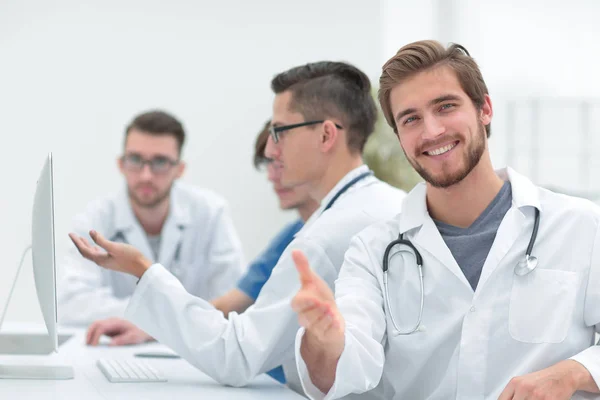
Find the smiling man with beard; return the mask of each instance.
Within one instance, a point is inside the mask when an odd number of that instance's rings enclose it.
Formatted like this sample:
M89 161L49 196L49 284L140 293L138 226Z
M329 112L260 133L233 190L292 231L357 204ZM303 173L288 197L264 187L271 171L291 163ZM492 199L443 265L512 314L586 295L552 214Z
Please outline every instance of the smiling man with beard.
M243 272L245 264L240 241L232 222L225 199L213 192L178 182L185 168L181 153L185 138L184 128L176 118L163 111L150 111L135 117L125 130L124 152L117 162L126 184L118 193L92 202L85 211L75 217L74 230L84 235L93 227L114 240L136 246L147 258L160 262L182 282L188 292L206 299L212 299L232 289ZM59 265L63 273L58 286L59 316L61 323L73 325L87 325L99 319L122 316L138 280L122 273L94 268L72 246L65 258ZM147 334L137 331L143 337L122 337L112 334L114 344L133 343L151 339Z
M303 327L296 336L296 358L301 384L310 399L496 399L500 400L569 399L598 399L600 376L600 346L595 345L600 328L600 208L590 201L556 193L540 187L509 167L494 170L488 142L493 114L492 100L478 65L463 46L427 40L406 44L381 69L379 100L388 124L392 127L408 160L424 179L405 198L401 211L393 218L367 228L352 238L333 291L316 273L315 265L300 252L292 253L300 276L301 288L291 302Z

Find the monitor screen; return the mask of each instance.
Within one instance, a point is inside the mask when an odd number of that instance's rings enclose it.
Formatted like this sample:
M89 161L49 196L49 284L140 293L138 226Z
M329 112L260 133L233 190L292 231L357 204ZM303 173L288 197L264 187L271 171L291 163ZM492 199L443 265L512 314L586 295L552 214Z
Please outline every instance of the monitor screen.
M32 217L32 249L33 269L36 291L42 313L54 351L58 351L57 320L56 281L55 252L54 209L53 176L52 154L50 152L44 163L38 180L34 198Z

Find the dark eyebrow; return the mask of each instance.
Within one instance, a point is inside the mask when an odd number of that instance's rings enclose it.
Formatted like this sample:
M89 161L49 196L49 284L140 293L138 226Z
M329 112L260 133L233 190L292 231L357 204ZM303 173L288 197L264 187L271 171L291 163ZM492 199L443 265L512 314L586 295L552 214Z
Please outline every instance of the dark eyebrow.
M405 116L412 113L416 112L416 109L412 108L410 108L399 112L396 116L396 122L398 122Z
M444 95L430 101L429 104L430 106L442 103L448 101L461 101L460 97L456 96L457 95L447 94L449 95Z
M456 96L457 95L447 94L449 95L444 95L436 98L432 100L428 103L429 105L430 106L442 103L448 101L461 101L460 97ZM396 122L398 122L405 116L413 113L417 110L413 108L409 108L398 113L395 118Z

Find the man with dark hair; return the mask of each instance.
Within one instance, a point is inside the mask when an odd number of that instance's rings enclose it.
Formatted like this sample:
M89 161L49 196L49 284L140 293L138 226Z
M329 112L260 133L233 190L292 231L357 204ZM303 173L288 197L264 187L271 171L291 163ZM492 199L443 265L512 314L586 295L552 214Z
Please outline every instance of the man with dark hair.
M125 129L124 154L118 158L118 167L127 184L117 193L92 202L85 211L74 218L74 231L84 236L92 227L113 241L131 244L140 250L146 258L159 262L192 294L207 299L220 296L233 287L234 283L243 274L244 262L241 244L230 217L226 202L222 197L208 190L190 186L177 181L183 174L185 167L181 154L185 138L184 128L176 118L163 111L150 111L137 116ZM86 325L100 319L111 318L100 323L116 345L130 344L150 340L150 336L142 332L127 333L111 327L121 318L138 281L122 273L94 268L72 247L59 266L64 274L58 286L58 298L61 324Z
M221 383L237 386L244 385L258 374L282 364L288 386L301 392L295 364L293 344L299 326L290 304L293 296L300 287L291 254L292 249L301 249L316 267L318 273L331 287L336 278L351 237L365 227L379 220L391 217L397 213L406 193L376 179L362 160L362 150L367 137L372 133L376 118L376 110L368 77L354 66L339 62L320 62L301 66L282 73L274 78L272 85L275 96L270 132L264 155L270 159L284 187L304 187L320 205L283 253L269 279L260 292L255 304L242 314L230 313L228 320L208 302L188 294L163 266L144 258L134 247L112 242L96 232L91 232L92 238L103 250L89 244L76 235L70 235L84 257L105 268L131 274L140 280L126 312L127 318L173 349L192 364Z
M236 288L233 288L223 295L210 302L227 317L231 312L242 313L255 302L259 294L284 250L314 211L318 208L319 203L310 197L306 187L300 186L289 188L283 186L277 168L264 154L269 134L270 121L267 122L255 140L255 152L253 158L253 165L260 170L266 170L268 177L279 200L280 208L285 210L294 209L298 212L300 218L286 225L273 239L258 257L251 262L247 272L239 281ZM116 335L133 338L144 338L148 336L132 323L122 319L112 318L107 320L100 320L91 325L88 334L88 344L97 345L102 335ZM279 366L266 373L285 384L283 369Z

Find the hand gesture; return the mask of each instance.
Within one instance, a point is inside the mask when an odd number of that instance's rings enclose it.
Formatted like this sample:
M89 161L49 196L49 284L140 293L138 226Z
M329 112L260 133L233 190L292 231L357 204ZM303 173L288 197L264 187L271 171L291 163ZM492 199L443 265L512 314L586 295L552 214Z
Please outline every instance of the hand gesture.
M90 236L97 246L92 245L84 238L72 233L69 236L82 256L102 267L107 269L130 274L140 278L143 274L153 263L144 257L137 249L130 245L121 243L112 242L106 239L99 233L92 230Z

